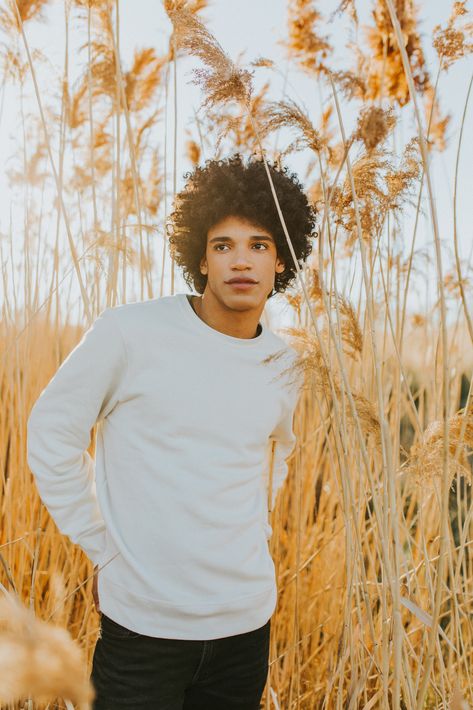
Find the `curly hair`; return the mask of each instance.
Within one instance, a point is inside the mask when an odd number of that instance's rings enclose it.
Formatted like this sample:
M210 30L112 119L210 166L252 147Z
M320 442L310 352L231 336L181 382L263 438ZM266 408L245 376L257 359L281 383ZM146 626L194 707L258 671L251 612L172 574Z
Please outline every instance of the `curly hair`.
M185 281L199 293L203 293L208 277L200 272L200 263L206 252L208 230L228 216L238 217L270 232L275 241L278 257L284 261L286 269L281 273L276 273L273 292L267 298L278 292L282 293L295 280L297 273L279 217L262 158L252 157L244 163L239 152L226 159L207 160L204 167L196 166L192 172L185 173L186 185L176 196L173 209L168 218L166 225L171 254L182 270ZM295 173L287 173L289 168L267 163L299 266L312 251L311 238L319 236L315 230L317 211L309 202Z

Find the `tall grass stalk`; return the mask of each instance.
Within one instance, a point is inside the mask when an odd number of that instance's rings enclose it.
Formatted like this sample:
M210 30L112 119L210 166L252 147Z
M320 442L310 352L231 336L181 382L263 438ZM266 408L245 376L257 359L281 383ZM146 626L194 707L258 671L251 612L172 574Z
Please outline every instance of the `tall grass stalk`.
M429 158L422 125L412 73L399 22L392 0L386 0L387 5L395 32L404 69L408 82L410 95L412 100L418 129L418 135L427 184L435 247L438 287L440 304L442 356L443 372L442 382L443 418L443 475L440 495L441 499L440 536L440 558L437 573L432 626L430 634L424 673L417 700L417 706L418 710L423 708L435 654L434 648L438 642L437 628L440 617L440 610L442 598L449 529L448 512L450 480L448 472L449 444L448 414L450 410L447 328L445 299L443 287L443 277L442 258L438 225L429 167Z
M384 490L383 509L384 515L383 528L384 564L392 597L394 621L394 672L393 681L394 685L392 701L394 710L398 710L400 699L399 693L402 645L402 626L400 612L399 587L399 533L397 524L398 514L398 507L395 487L390 434L385 417L385 406L383 398L383 388L376 344L373 299L367 268L367 258L363 240L358 200L349 155L347 155L347 168L355 209L357 232L361 258L363 281L365 287L367 312L370 331L378 401L378 413L381 429L381 445L383 465L383 479L388 485ZM383 624L383 634L384 702L389 705L388 690L388 647L387 624ZM343 143L346 144L346 135L337 93L331 75L330 78ZM390 531L394 536L393 559L392 563L388 540ZM387 615L387 605L383 586L383 606Z
M119 32L118 27L114 32L113 25L113 20L110 6L107 6L110 26L110 37L112 44L116 70L118 94L116 112L117 110L117 142L119 141L120 129L119 131L120 109L122 104L126 125L127 137L131 168L133 177L133 190L137 220L137 225L140 243L140 297L143 301L144 297L150 298L152 294L150 280L149 269L144 262L144 249L142 229L142 210L139 189L139 182L135 151L134 137L125 93L122 73L118 39ZM118 7L118 0L115 0L116 16L117 23L119 22ZM120 216L118 211L116 222L119 230L120 220ZM147 283L147 294L145 296L144 285L145 276ZM120 151L120 143L117 143L118 149L118 154ZM118 173L117 178L118 184L120 179L120 175Z
M464 278L462 272L458 244L457 207L459 166L462 142L468 105L473 83L473 74L470 79L461 120L460 129L456 154L454 180L453 203L453 238L455 261L462 304L470 338L473 345L473 326L467 304L467 300L465 290Z
M23 22L18 7L17 0L13 0L15 10L29 64L39 110L51 168L56 186L59 203L67 234L69 246L83 301L87 320L90 325L93 318L88 295L84 285L82 277L69 221L64 202L61 183L56 168L52 153L49 135L46 124L41 98L41 96L28 43L24 29Z

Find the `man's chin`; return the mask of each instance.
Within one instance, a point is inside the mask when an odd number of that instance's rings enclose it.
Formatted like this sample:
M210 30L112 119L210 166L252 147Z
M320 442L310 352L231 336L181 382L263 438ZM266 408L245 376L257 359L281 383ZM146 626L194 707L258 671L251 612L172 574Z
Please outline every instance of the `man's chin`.
M225 306L233 310L244 311L258 309L261 305L261 299L259 299L254 296L247 293L234 293L225 295L222 300Z

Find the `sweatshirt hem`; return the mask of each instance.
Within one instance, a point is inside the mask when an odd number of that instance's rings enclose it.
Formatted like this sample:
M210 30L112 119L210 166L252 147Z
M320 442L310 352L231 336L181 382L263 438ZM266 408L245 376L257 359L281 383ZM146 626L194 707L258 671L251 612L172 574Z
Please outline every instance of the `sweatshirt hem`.
M248 632L258 628L267 622L275 610L277 599L277 588L275 582L260 592L226 600L220 600L197 604L192 602L177 604L158 599L153 599L139 595L98 574L98 592L101 610L105 615L134 632L144 635L155 637L186 640L209 640Z

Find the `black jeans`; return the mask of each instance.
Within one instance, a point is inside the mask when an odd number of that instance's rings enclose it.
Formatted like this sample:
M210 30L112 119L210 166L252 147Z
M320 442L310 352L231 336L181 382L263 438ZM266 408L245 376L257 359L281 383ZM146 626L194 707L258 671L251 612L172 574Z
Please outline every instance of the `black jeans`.
M133 632L101 613L101 631L95 647L90 678L96 693L92 710L114 710L120 708L130 710L210 710L259 710L261 697L267 680L270 631L270 620L260 628L241 634L209 640L188 640L157 638Z

